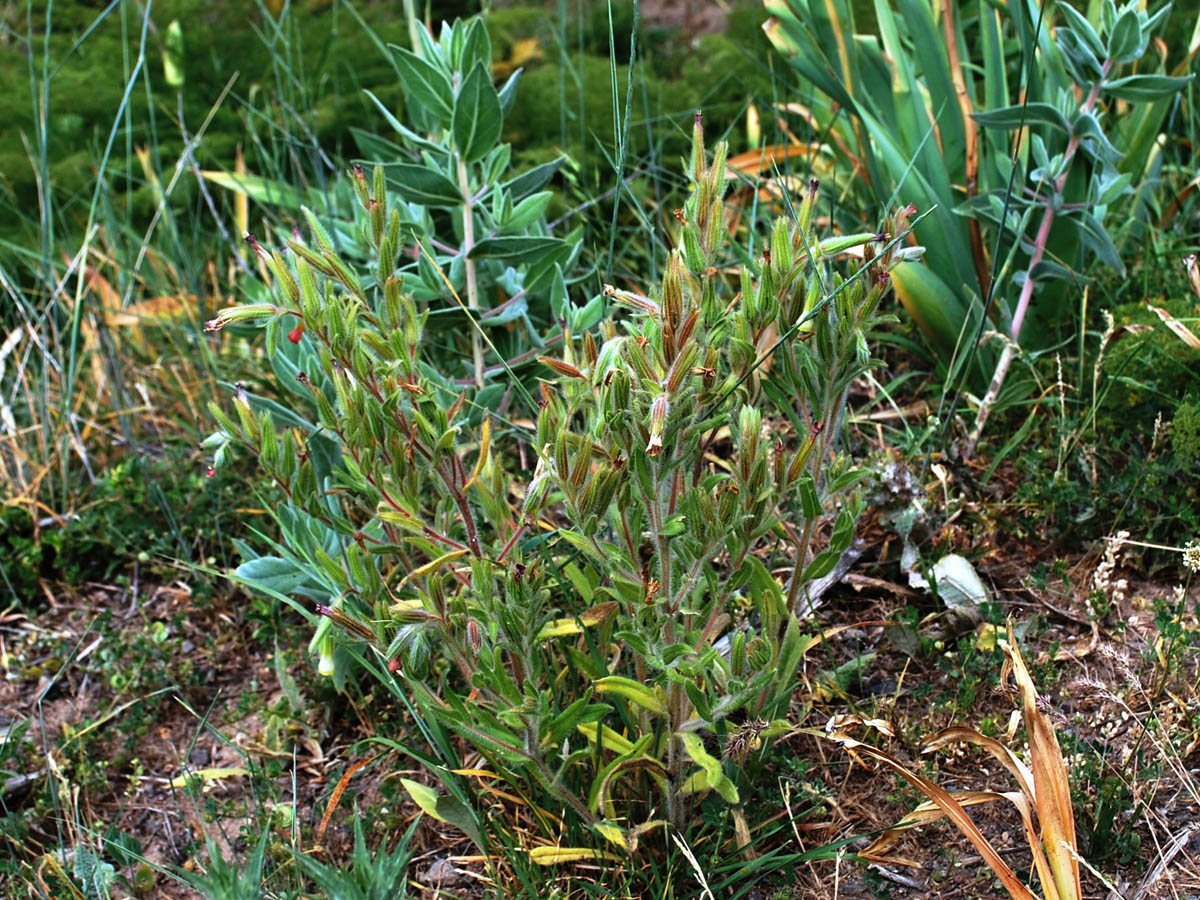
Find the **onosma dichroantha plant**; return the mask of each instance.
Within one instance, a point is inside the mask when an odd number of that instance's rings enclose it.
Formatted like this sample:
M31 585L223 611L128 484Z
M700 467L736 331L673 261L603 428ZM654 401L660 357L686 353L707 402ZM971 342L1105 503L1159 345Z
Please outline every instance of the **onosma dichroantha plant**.
M391 191L384 170L358 178L358 236L367 260L343 259L310 216L311 239L273 260L275 299L224 310L208 327L259 322L274 352L293 352L281 335L301 320L302 364L280 368L313 416L301 426L238 392L207 445L220 455L236 444L255 454L283 492L275 513L282 536L273 555L249 560L237 571L242 582L297 605L314 621L313 649L321 672L339 680L374 672L432 722L484 757L489 771L539 810L544 839L560 840L564 815L607 849L539 847L537 862L633 850L647 832L667 826L684 832L700 796L717 795L737 811L746 793L736 761L780 731L803 655L817 640L802 628L808 586L833 570L854 536L860 474L838 449L849 384L871 364L866 338L887 285L895 239L881 233L821 236L813 222L818 186L812 182L790 217L777 220L751 265L731 267L723 144L709 158L697 115L687 197L660 284L644 291L609 286L580 308L565 302L553 339L531 336L524 357L537 359L541 375L529 388L506 366L464 364L428 336L440 299L414 295L403 270L423 238L391 223L412 211L403 191ZM427 121L426 143L459 153L459 128ZM482 215L474 240L502 241L497 221ZM466 81L452 78L450 121L457 123ZM488 182L475 205L506 205L489 197L502 184ZM465 161L468 182L485 161ZM418 791L423 807L438 812L434 798ZM581 311L605 308L603 322Z

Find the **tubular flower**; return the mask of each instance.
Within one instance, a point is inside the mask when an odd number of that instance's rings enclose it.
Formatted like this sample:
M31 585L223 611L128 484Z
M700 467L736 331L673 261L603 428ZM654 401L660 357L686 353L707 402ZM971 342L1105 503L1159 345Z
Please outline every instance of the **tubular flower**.
M666 394L660 394L653 402L651 408L649 440L645 451L649 456L656 457L661 451L663 447L662 439L670 407Z

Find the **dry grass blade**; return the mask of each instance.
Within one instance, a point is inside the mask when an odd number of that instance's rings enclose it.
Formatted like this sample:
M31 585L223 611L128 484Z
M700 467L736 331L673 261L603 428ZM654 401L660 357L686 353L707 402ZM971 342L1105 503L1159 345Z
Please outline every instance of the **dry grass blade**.
M898 842L905 831L940 820L946 816L946 812L935 802L931 800L918 805L893 826L887 829L859 854L862 858L881 863L898 864L919 868L920 862L891 854L891 850ZM970 807L1007 799L1005 794L989 791L970 791L951 794L952 798L965 809Z
M369 757L351 764L340 778L327 804L326 809L315 835L314 844L319 847L323 840L324 834L332 814L339 802L341 797L354 774L367 765L374 761L374 757Z
M825 731L851 753L860 753L882 762L930 798L877 838L861 855L867 859L914 865L911 861L888 855L903 831L947 817L963 832L1000 879L1011 896L1020 900L1034 897L971 820L965 808L1004 799L1012 803L1020 815L1046 900L1079 900L1082 896L1074 821L1067 773L1052 723L1041 710L1041 700L1019 650L1010 621L1003 649L1006 655L1004 677L1012 671L1019 692L1030 745L1031 762L1029 766L1001 742L962 725L944 729L926 743L922 752L933 752L951 743L968 743L978 747L1000 762L1016 781L1021 790L1009 792L976 791L952 794L908 768L888 753L855 740L838 730L848 724L871 724L857 717L833 718Z
M1052 723L1040 708L1040 699L1030 674L1020 653L1010 620L1008 627L1008 641L1002 646L1007 656L1006 668L1011 670L1021 696L1023 712L1030 746L1034 784L1034 802L1043 845L1053 874L1053 882L1060 900L1073 900L1082 896L1074 821L1067 771ZM1049 896L1049 884L1044 886Z
M817 155L822 151L823 145L816 143L799 142L794 144L775 144L743 152L728 159L726 165L726 180L732 180L741 175L755 180L770 172L779 164L794 157L807 158Z
M937 784L916 773L887 753L858 741L845 734L836 733L829 736L848 750L871 757L884 764L930 798L974 845L987 865L991 868L1014 900L1036 900L1035 896L1021 881L975 824L962 805L952 795Z
M968 743L979 747L999 761L1015 778L1022 792L1032 801L1034 796L1033 775L1028 766L1021 760L1006 746L996 739L985 736L974 729L961 726L951 726L940 731L925 743L922 749L922 753L932 753L951 743Z
M1182 322L1174 317L1166 310L1148 303L1146 308L1155 313L1172 332L1191 348L1200 350L1200 339Z

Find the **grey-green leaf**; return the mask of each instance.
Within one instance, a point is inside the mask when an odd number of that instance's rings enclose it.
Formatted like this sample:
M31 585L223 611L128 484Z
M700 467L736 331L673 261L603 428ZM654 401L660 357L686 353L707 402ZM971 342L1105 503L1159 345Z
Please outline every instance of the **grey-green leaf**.
M514 202L518 202L546 185L553 178L565 158L563 156L545 163L541 164L526 171L502 185L510 194Z
M493 148L500 137L503 117L499 97L491 81L489 70L481 63L477 63L464 80L454 104L453 119L453 132L455 145L466 162L474 162L482 158Z
M393 190L408 202L417 203L426 206L449 208L456 207L462 203L462 195L457 185L442 173L424 166L407 163L385 163L383 166L389 189Z
M464 35L462 52L459 65L462 71L469 71L478 63L490 69L492 61L491 43L483 17L475 17L470 22Z
M491 258L502 259L512 265L535 262L566 246L565 242L557 238L533 236L488 237L475 245L470 254L470 258Z
M1080 114L1076 119L1073 126L1073 133L1082 140L1090 140L1095 148L1094 155L1104 161L1115 164L1120 161L1122 154L1109 140L1105 134L1095 113L1089 111Z
M1054 32L1060 53L1070 75L1075 82L1082 86L1091 84L1100 79L1102 72L1101 63L1089 44L1079 37L1075 32L1068 28L1059 28Z
M1106 265L1123 275L1125 270L1124 264L1110 236L1102 224L1090 213L1084 212L1081 220L1080 236L1086 246Z
M516 95L516 90L523 68L518 68L513 72L500 89L498 93L501 104L502 113L506 115L511 107Z
M454 106L453 86L445 72L409 50L395 45L389 45L406 96L417 101L438 119L442 125L448 124L453 114Z
M1104 83L1104 88L1107 93L1120 99L1136 102L1137 101L1153 100L1179 92L1188 85L1194 76L1179 77L1151 74L1133 75Z
M1116 20L1108 39L1108 55L1117 65L1133 61L1138 58L1144 49L1141 26L1137 12L1133 9L1126 9Z
M1105 49L1099 35L1088 19L1071 6L1069 2L1061 2L1056 5L1058 11L1071 31L1084 43L1097 58L1103 58L1105 54Z

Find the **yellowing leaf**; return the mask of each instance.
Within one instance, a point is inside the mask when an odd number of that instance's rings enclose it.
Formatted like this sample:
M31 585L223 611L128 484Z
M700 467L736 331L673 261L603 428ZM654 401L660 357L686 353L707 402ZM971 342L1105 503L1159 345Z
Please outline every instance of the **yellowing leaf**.
M608 676L597 680L594 685L598 693L614 693L621 696L655 714L662 714L666 712L666 705L664 699L653 690L642 683L620 676Z
M585 627L590 627L605 621L617 607L617 603L613 601L608 601L597 605L581 613L578 618L565 618L556 620L545 625L538 634L538 639L542 640L572 634L581 633L580 622Z
M298 210L305 205L319 205L320 196L313 197L306 191L302 191L285 182L275 182L255 175L231 173L215 170L201 170L196 173L206 180L238 195L243 195L263 204Z
M576 847L544 846L529 850L529 857L536 864L545 866L582 861L601 860L618 861L622 858L615 854L594 850L590 848Z
M1057 740L1055 726L1039 707L1040 700L1032 678L1021 655L1010 620L1008 627L1008 639L1003 648L1022 700L1022 707L1029 741L1034 785L1034 802L1043 845L1059 900L1075 900L1082 897L1073 811L1066 766Z
M423 565L411 571L402 578L398 586L401 587L411 580L422 577L433 572L446 563L459 558L467 554L470 551L464 547L463 549L451 551L434 560Z
M1200 350L1200 340L1183 322L1173 317L1167 310L1147 303L1148 308L1157 315L1172 332L1191 348Z
M626 754L633 751L634 745L627 739L616 732L608 726L592 722L577 725L577 730L587 738L590 743L596 744L601 737L604 748L620 754Z
M979 628L976 634L976 640L975 644L976 650L983 652L990 652L995 648L997 639L997 630L996 626L990 623L984 623Z
M723 772L721 762L706 751L699 735L691 731L677 734L680 739L689 757L702 768L702 772L697 772L688 779L686 786L692 791L710 789L714 790L729 803L736 804L740 801L735 785Z
M243 768L214 767L196 770L173 779L170 783L170 787L183 788L193 779L197 778L201 779L206 783L233 777L248 775L248 771Z
M424 813L437 820L443 822L447 821L437 810L438 794L431 788L413 780L401 778L401 783L412 799Z
M470 777L491 778L500 778L498 774L484 769L468 768L450 770L453 774Z
M628 850L629 846L623 830L618 826L608 822L603 822L595 826L595 830L603 837L622 849Z

